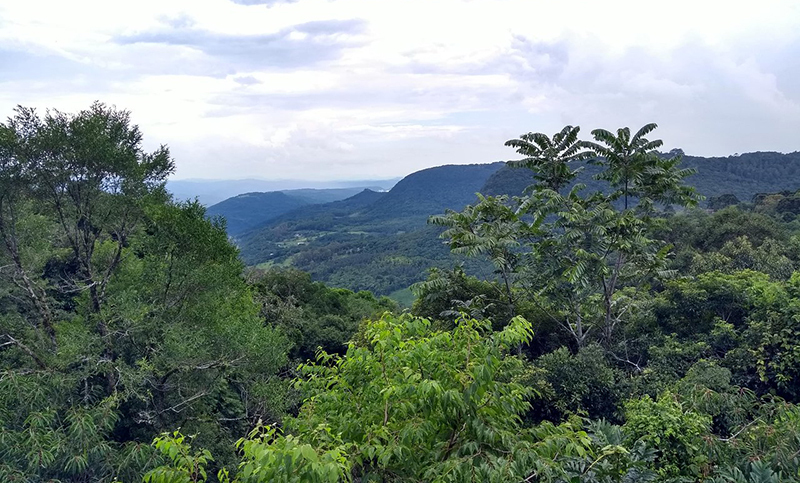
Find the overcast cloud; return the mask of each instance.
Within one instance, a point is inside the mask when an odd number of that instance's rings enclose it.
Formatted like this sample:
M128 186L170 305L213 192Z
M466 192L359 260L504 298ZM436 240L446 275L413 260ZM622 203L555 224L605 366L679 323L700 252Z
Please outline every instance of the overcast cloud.
M515 156L502 142L528 131L555 132L566 124L580 125L586 134L595 127L613 128L657 122L667 148L679 147L694 155L722 155L759 150L800 151L800 1L675 1L391 0L194 0L80 1L0 0L0 116L9 116L16 104L73 111L99 100L131 111L151 147L168 143L177 162L177 178L230 178L342 179L389 178L438 164L490 162Z

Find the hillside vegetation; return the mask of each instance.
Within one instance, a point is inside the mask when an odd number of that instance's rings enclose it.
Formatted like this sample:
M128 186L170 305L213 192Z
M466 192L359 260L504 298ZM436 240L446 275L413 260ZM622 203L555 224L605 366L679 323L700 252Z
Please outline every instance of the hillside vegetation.
M452 261L449 251L437 238L439 229L425 226L429 215L451 208L457 208L469 203L491 175L503 167L502 163L483 165L445 166L420 171L404 178L387 193L363 192L349 199L324 205L304 207L274 219L260 228L242 234L237 240L244 261L250 265L273 266L292 266L309 272L315 279L355 290L368 290L385 295L419 281L429 267L447 267Z
M520 197L479 195L469 204L448 209L428 219L452 254L489 269L480 277L455 264L435 270L412 288L418 299L405 311L386 297L327 286L303 272L288 268L246 269L223 227L199 203L174 201L164 186L175 165L166 146L147 153L128 113L99 103L75 114L19 108L0 128L0 481L31 483L269 483L273 482L614 483L800 483L800 232L798 191L766 193L745 204L718 198L715 212L696 208L705 201L686 183L694 173L673 156L662 156L653 123L637 129L593 130L588 138L570 125L552 136L532 132L507 143L521 158L510 165L530 176L531 189ZM340 221L360 216L391 195L367 191L338 203ZM579 168L591 162L597 172L598 189L573 185ZM486 179L492 174L485 166L468 168ZM327 204L300 208L330 214ZM282 223L303 223L288 212Z
M208 215L213 217L218 216L226 221L226 228L229 235L235 236L252 229L256 228L281 215L293 211L302 206L329 203L345 199L356 195L367 188L340 188L338 189L301 189L271 192L254 192L241 194L210 206L207 210Z
M268 192L266 193L246 193L223 201L208 208L207 213L211 217L219 216L225 220L227 232L231 235L236 235L269 221L284 213L309 204L305 199L293 197L281 192Z
M682 165L688 168L693 168L698 171L687 179L687 182L696 188L698 192L709 198L730 194L736 196L739 201L750 201L757 193L769 193L800 188L800 153L756 152L724 157L702 157L682 155ZM501 194L520 195L529 184L531 174L522 177L514 168L506 167L496 172L484 185L480 192L489 195L497 195ZM591 189L598 189L601 185L592 177L600 171L596 166L585 166L575 181L586 185ZM681 154L681 150L673 150L672 155Z
M317 280L355 290L367 290L386 295L424 279L429 268L445 268L457 262L466 263L469 273L485 274L488 266L453 256L437 238L441 230L426 226L427 217L445 210L475 202L475 194L520 196L531 183L533 172L524 168L513 168L502 163L484 165L439 167L425 170L407 176L385 195L368 199L361 195L352 201L299 209L237 237L243 259L248 265L291 266L309 272ZM787 154L773 153L750 153L722 158L682 157L683 166L697 169L686 181L710 200L725 194L735 196L737 201L749 201L758 193L800 189L800 152ZM598 165L586 164L572 182L586 185L588 191L603 189L603 181L594 178L601 171Z

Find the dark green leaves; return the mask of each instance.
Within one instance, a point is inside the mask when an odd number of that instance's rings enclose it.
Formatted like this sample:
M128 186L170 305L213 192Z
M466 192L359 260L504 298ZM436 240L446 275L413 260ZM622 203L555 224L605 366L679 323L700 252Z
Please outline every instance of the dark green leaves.
M528 168L534 171L534 177L544 186L554 191L558 191L574 179L579 170L571 169L571 163L587 160L592 156L591 152L585 149L584 144L578 139L579 127L567 126L550 138L542 133L530 133L522 135L519 139L507 141L504 145L515 148L517 152L526 157L521 160L508 162L511 166Z

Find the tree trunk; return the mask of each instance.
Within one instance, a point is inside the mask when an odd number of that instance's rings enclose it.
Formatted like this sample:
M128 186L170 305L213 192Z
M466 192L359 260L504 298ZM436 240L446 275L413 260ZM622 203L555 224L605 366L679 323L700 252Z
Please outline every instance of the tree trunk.
M57 344L53 321L52 312L47 302L45 293L39 293L39 289L33 281L28 275L23 265L20 255L16 238L13 233L9 233L2 217L0 217L0 236L2 236L10 256L14 264L15 271L17 275L22 281L20 285L30 298L36 308L41 320L41 325L50 341L54 350ZM13 225L14 221L12 216L11 222Z

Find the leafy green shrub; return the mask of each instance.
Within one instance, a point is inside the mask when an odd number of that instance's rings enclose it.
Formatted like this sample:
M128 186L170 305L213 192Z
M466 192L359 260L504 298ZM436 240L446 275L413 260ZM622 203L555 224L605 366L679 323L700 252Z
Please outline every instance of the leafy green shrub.
M685 409L672 392L665 392L654 400L649 396L629 401L625 404L625 415L626 421L623 427L628 445L640 440L659 451L653 466L662 478L673 478L678 477L699 478L708 462L705 446L704 437L710 433L711 418L706 415Z

